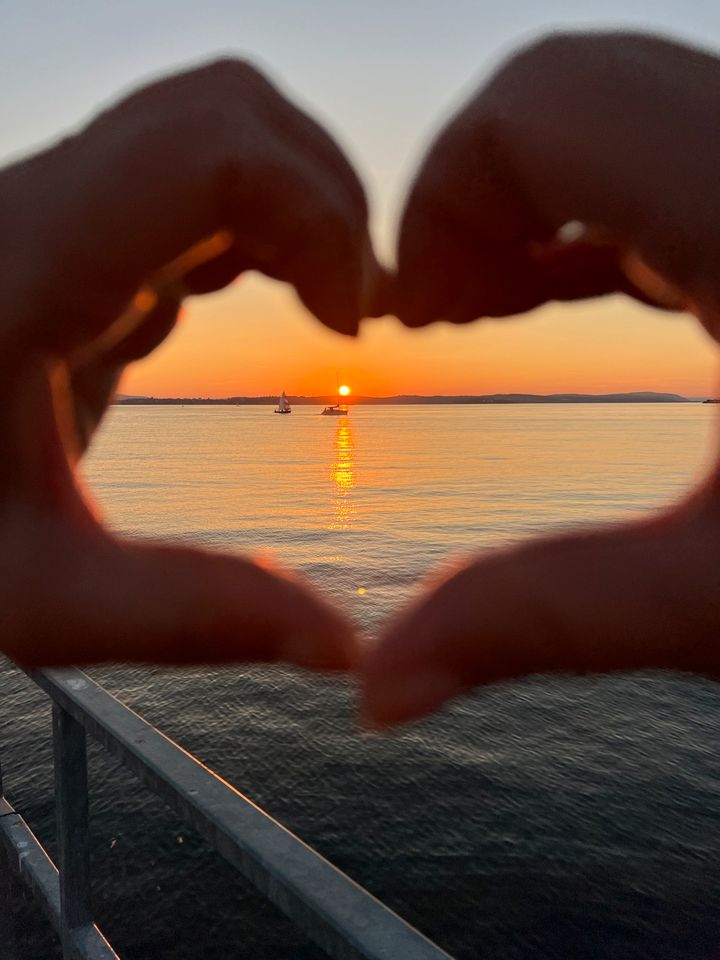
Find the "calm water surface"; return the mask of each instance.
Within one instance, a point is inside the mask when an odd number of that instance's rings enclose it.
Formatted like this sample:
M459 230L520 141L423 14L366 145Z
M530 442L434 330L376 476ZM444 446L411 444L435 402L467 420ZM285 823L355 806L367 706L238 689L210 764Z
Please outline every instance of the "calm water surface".
M175 670L117 667L92 672L114 692L460 958L708 958L720 955L720 688L707 681L667 676L560 679L537 678L484 690L400 734L365 738L353 728L353 691L346 682L263 668ZM558 528L635 516L679 496L706 461L715 420L713 407L692 404L356 408L347 419L320 418L316 408L297 408L291 417L276 417L263 407L114 407L89 459L86 472L112 527L131 535L157 535L232 551L268 550L312 579L355 617L369 634L417 589L419 579L442 560ZM92 750L93 881L98 917L124 958L314 958L320 955L121 769ZM53 846L48 707L25 680L7 666L0 675L3 773L9 791L44 841ZM49 956L26 944L25 957Z

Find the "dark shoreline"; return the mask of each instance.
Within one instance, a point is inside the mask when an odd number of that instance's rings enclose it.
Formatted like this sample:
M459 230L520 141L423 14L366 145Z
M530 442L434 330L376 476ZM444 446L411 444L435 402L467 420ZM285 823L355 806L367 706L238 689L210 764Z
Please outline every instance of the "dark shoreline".
M674 393L633 392L610 394L558 394L542 395L514 393L508 394L443 396L402 395L387 397L354 396L351 400L351 405L402 405L543 404L590 403L687 403L702 402L705 398L688 398ZM119 405L277 405L277 396L210 398L195 397L191 398L122 396L114 402ZM308 405L318 406L336 402L335 396L287 396L290 403L297 406Z

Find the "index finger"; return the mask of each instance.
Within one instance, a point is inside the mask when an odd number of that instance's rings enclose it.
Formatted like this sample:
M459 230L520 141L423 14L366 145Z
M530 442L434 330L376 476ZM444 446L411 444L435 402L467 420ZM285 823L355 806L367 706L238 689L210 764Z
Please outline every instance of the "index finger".
M398 310L405 323L415 326L441 318L463 323L483 315L503 316L528 310L551 299L571 299L617 291L642 294L634 284L641 272L626 273L625 254L629 252L687 296L679 299L700 314L713 333L719 291L709 264L720 248L713 200L720 141L713 118L718 105L711 94L720 80L720 60L655 36L611 33L551 36L514 56L447 125L429 151L412 188L403 217L399 245ZM573 246L549 260L538 253L553 247L559 228L574 220L589 228L587 236L602 240L597 249L584 243L580 257Z
M145 87L102 114L85 129L42 154L4 171L0 183L9 263L0 293L15 331L28 331L43 345L63 353L98 335L125 309L145 279L218 230L229 230L235 238L217 285L225 284L242 269L255 268L294 284L306 305L328 326L353 333L365 309L377 270L367 231L367 205L359 180L337 145L312 119L291 104L251 66L240 61L222 60Z

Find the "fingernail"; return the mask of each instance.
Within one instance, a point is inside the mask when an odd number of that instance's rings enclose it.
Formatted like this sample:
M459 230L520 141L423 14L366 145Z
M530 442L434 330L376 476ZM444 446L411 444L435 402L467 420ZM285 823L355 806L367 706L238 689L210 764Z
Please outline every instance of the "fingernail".
M418 719L437 710L448 700L465 691L466 687L458 678L440 669L428 670L403 673L393 672L374 677L367 681L361 711L360 724L366 730L379 731L392 726Z

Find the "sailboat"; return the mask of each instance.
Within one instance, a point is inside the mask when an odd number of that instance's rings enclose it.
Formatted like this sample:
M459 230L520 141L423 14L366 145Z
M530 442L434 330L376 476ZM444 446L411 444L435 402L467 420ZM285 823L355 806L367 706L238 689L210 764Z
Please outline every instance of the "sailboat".
M339 384L339 377L336 371L336 374L338 401L333 405L327 406L321 411L321 415L326 416L346 416L348 413L348 408L346 404L341 404L339 398L341 395L341 390L348 392L348 388L341 388Z
M280 396L278 400L278 405L274 412L274 413L279 414L289 414L292 412L290 404L286 395L285 391L283 391Z

